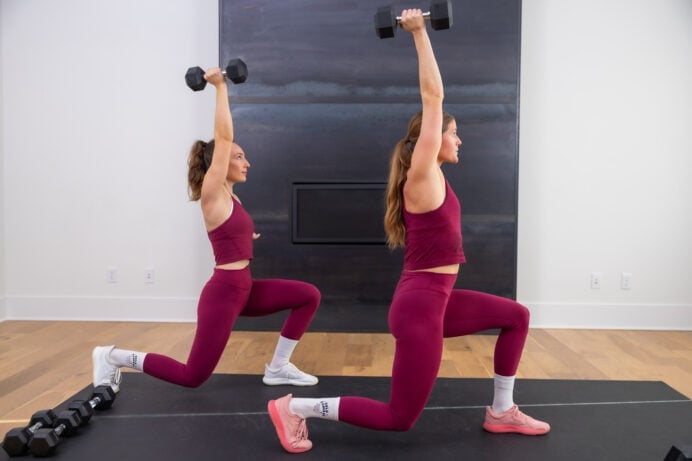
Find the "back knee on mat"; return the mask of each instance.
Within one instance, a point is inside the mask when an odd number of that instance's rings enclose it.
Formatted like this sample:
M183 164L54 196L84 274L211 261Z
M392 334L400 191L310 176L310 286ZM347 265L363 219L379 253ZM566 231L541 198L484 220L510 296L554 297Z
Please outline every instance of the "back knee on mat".
M212 373L191 373L186 375L184 381L180 384L185 387L192 388L198 388L208 380Z
M399 420L395 420L392 429L393 431L404 432L410 431L415 425L416 420L406 419L408 420L400 419Z
M399 415L392 413L391 420L392 427L391 430L394 431L403 432L410 431L414 427L418 417L409 415Z

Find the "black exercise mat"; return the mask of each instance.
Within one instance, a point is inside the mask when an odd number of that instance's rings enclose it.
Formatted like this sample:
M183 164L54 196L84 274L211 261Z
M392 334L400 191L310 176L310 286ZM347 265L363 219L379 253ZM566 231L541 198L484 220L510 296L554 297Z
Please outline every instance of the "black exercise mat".
M199 389L182 388L139 373L126 373L114 407L94 416L89 424L59 446L54 458L79 461L142 460L263 460L286 459L321 460L421 460L429 457L437 460L510 460L521 459L544 460L662 460L673 444L689 443L692 438L692 401L661 382L541 380L516 380L515 400L528 414L551 423L552 430L547 436L524 436L512 434L490 434L482 430L484 408L492 398L492 379L439 379L424 413L411 431L399 433L367 430L340 423L311 419L307 421L314 450L300 455L290 455L281 448L266 411L267 400L292 392L296 396L315 396L360 395L387 401L389 393L389 378L321 377L318 386L308 388L263 386L259 375L214 375ZM70 399L89 397L89 386ZM8 459L3 451L0 460Z

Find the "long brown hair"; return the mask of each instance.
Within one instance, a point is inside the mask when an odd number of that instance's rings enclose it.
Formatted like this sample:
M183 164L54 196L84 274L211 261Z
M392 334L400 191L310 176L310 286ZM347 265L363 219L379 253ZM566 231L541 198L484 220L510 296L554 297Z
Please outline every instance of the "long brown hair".
M197 140L193 144L190 151L188 159L188 194L191 201L198 201L201 197L201 190L204 177L211 163L215 143L214 140L207 142L201 140Z
M408 170L411 165L411 159L414 148L419 136L422 122L422 110L409 119L407 135L396 143L391 156L389 176L386 197L386 210L384 220L384 226L387 237L387 244L390 249L405 246L405 228L403 220L403 184L406 179ZM450 114L444 111L443 116L442 133L446 130L449 124L456 119Z

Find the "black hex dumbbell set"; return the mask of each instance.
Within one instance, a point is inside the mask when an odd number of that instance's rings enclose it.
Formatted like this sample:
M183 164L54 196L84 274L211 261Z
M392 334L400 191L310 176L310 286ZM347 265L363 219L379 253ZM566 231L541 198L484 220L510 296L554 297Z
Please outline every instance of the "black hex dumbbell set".
M41 410L33 414L28 426L24 427L14 428L7 432L4 438L2 448L10 457L23 456L30 453L38 457L43 457L53 455L57 447L66 437L76 433L80 426L88 424L95 411L109 409L117 396L110 386L99 386L94 389L91 397L88 401L82 400L74 400L69 403L66 409L60 411L50 410Z

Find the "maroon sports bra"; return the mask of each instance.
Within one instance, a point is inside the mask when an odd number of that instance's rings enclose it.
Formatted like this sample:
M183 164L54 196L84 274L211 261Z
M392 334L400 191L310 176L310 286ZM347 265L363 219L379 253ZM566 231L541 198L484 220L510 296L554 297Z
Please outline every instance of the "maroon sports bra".
M462 244L461 221L461 209L459 201L448 181L445 179L446 190L444 202L437 209L423 213L409 213L404 207L403 214L405 229L405 243L404 270L417 270L466 262Z
M221 265L230 263L241 260L249 259L253 259L253 242L254 222L249 214L235 198L232 198L233 204L233 209L231 215L218 227L207 233L210 240L215 258L216 265Z

